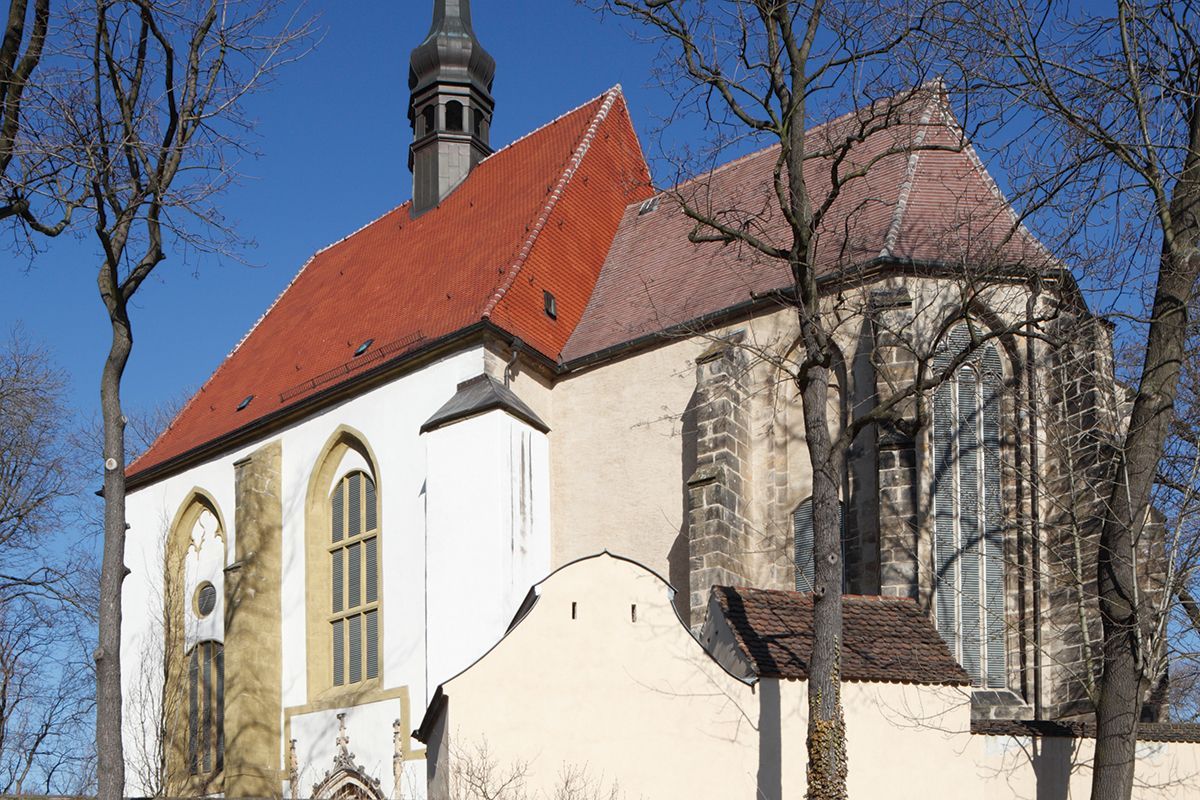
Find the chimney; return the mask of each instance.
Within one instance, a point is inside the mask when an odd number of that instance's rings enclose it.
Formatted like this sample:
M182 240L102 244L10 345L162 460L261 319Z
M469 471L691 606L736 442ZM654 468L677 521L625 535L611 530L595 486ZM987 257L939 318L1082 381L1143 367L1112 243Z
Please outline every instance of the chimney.
M494 104L491 92L496 63L476 38L472 27L469 0L435 0L432 25L426 38L411 52L409 76L410 102L408 114L413 133L408 162L413 175L412 217L416 217L434 207L465 179L472 168L492 151L489 145L489 133Z

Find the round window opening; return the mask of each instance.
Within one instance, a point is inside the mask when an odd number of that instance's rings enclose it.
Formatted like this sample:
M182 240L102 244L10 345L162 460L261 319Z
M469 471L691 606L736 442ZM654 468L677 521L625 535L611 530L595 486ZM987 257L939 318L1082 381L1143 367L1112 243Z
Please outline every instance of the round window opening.
M198 614L201 618L206 617L214 611L216 602L216 590L212 583L204 582L197 588L195 598L196 609Z

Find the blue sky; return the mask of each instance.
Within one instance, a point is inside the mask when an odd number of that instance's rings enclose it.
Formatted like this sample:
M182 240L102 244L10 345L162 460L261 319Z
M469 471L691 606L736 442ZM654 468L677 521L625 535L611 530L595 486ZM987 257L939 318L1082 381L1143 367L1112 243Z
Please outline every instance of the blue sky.
M406 157L410 133L406 118L408 53L428 31L433 0L311 1L324 37L313 52L281 73L272 85L249 101L247 114L258 123L253 145L262 156L241 166L250 177L227 192L220 206L242 235L257 243L242 254L252 267L229 260L185 258L174 253L139 292L133 311L135 347L124 385L126 405L136 411L201 384L313 253L406 200L412 192ZM604 19L568 0L477 0L472 4L476 33L498 62L492 144L497 148L621 82L641 135L646 140L667 99L648 85L653 47L635 42L616 20ZM5 254L0 297L0 331L20 321L27 333L49 347L72 380L70 400L83 417L98 412L98 377L107 349L108 325L95 287L96 247L90 238L57 242L32 260Z

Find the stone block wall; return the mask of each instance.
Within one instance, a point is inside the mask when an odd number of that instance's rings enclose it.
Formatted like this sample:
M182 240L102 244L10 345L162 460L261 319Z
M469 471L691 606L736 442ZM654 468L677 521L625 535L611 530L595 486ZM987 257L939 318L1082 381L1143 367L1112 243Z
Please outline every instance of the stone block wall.
M917 408L916 399L908 399L899 404L894 420L876 427L875 445L879 464L878 490L879 494L879 591L882 595L918 598L920 583L920 546L918 525ZM912 386L917 379L918 360L899 333L912 324L912 302L906 289L874 291L871 298L874 335L875 396L879 402L885 402Z
M696 630L703 622L710 587L714 585L745 585L748 581L745 544L750 450L748 356L735 339L716 343L697 360L696 417L696 469L687 482L689 550L690 625Z

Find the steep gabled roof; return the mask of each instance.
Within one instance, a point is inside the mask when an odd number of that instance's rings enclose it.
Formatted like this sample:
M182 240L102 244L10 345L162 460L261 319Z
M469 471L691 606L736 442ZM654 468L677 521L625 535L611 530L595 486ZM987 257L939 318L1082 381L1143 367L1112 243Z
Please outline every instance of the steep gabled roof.
M919 606L910 599L847 594L843 602L843 626L841 650L841 676L845 681L910 683L938 685L969 685L970 680ZM794 679L806 679L813 641L813 595L789 591L713 586L712 591L734 635L737 644L759 677Z
M1018 220L962 133L937 87L924 87L913 93L881 102L810 129L806 134L805 181L813 207L830 203L818 232L815 265L819 275L831 277L844 271L857 276L869 266L883 261L931 265L968 265L977 270L1044 266L1049 257ZM661 194L656 209L644 212L641 203L627 207L585 314L562 353L567 363L641 337L649 336L791 287L787 262L767 256L744 243L689 242L697 223L683 212L683 204L736 228L743 228L765 243L787 249L791 237L771 185L780 149L777 144L727 164Z
M153 445L129 469L133 477L312 398L379 366L481 321L490 321L555 360L582 314L625 206L650 194L648 172L619 87L614 88L488 157L436 208L412 220L407 202L314 256ZM555 295L558 317L551 319L543 311L543 290ZM369 339L374 341L360 356L354 354Z

